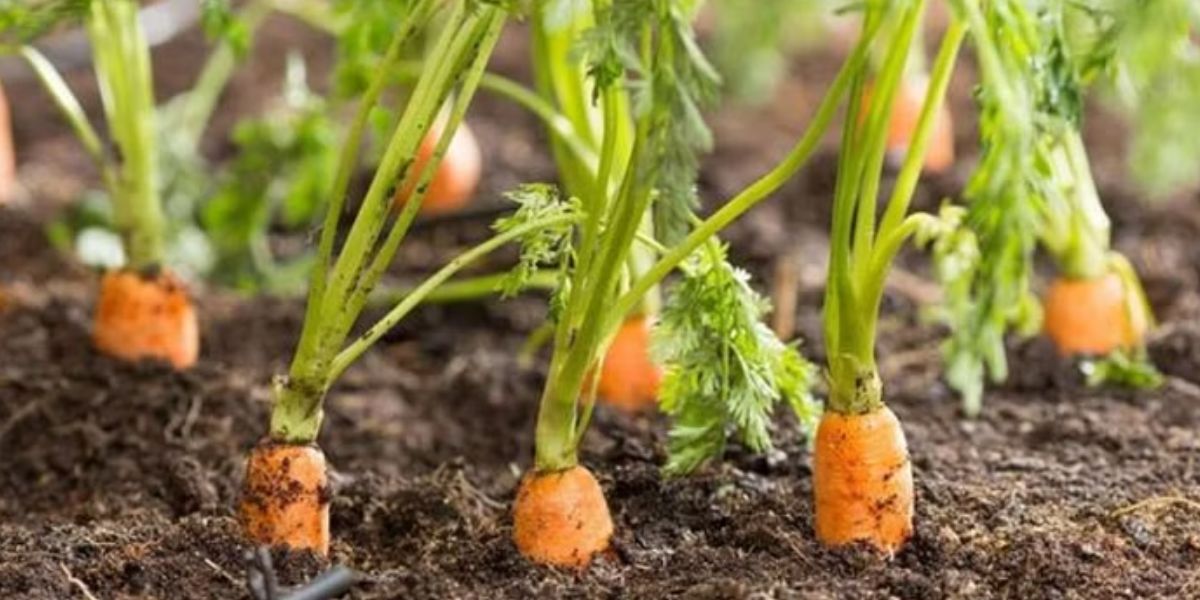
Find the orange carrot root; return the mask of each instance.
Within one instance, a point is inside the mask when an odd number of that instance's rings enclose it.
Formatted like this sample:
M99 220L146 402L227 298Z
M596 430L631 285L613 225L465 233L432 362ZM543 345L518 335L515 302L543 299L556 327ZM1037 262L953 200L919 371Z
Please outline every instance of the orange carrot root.
M629 412L635 412L652 408L656 405L663 371L650 357L650 338L651 322L645 315L628 318L622 325L606 354L597 388L599 397L611 406Z
M16 185L16 173L15 150L11 120L10 110L3 86L0 86L0 205L11 199L15 191Z
M420 214L426 216L456 213L467 205L473 196L481 177L482 169L482 157L478 143L466 123L462 123L456 131L445 154L434 175L420 208ZM419 148L416 159L403 185L398 186L393 200L395 206L398 210L413 193L421 173L432 158L444 126L439 120L430 129Z
M1064 356L1081 355L1104 355L1119 349L1130 349L1141 345L1148 328L1145 315L1137 311L1131 313L1128 309L1126 288L1118 274L1109 273L1098 278L1082 280L1060 278L1053 282L1044 300L1044 330Z
M240 518L247 538L254 543L300 550L310 550L323 555L327 554L330 541L329 508L330 503L326 461L323 452L316 445L296 445L263 440L252 450L248 459L244 486L240 504Z
M513 535L516 546L525 557L534 562L553 566L582 568L587 566L596 555L605 552L609 547L614 527L603 492L595 478L585 467L577 466L561 472L541 473L531 471L522 479L513 510L514 526Z
M927 89L927 82L907 79L902 81L895 98L886 141L889 163L898 165L903 162L916 131ZM953 119L947 106L943 103L934 117L923 165L925 172L935 174L945 173L953 164L955 160ZM873 90L869 85L865 90L862 108L864 117L867 113Z
M828 546L841 546L862 541L890 555L899 550L913 532L914 491L912 473L905 437L899 421L889 408L883 407L867 414L845 415L827 411L822 418L818 431L814 456L815 526L818 539Z
M104 353L130 361L150 358L168 361L178 369L190 367L196 362L199 350L199 335L196 315L183 283L167 272L146 276L130 271L109 271L103 277L94 320L93 339L96 347Z

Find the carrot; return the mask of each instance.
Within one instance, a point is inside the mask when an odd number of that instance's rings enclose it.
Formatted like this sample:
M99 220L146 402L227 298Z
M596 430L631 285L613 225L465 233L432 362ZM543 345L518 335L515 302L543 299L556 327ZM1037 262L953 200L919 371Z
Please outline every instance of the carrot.
M603 492L591 472L580 465L565 470L548 472L531 471L522 479L513 510L514 526L513 537L518 550L527 558L536 562L553 566L582 568L588 565L594 557L608 549L614 526Z
M93 340L96 347L104 353L130 361L150 358L168 361L179 370L192 366L198 358L199 338L196 314L183 283L168 272L163 271L153 275L147 275L127 270L107 272L103 277L94 319Z
M481 178L482 164L481 152L475 137L466 124L462 122L453 136L443 159L436 169L420 208L420 214L427 216L455 213L462 209L471 199ZM411 197L424 169L432 157L445 126L442 119L438 119L430 128L419 148L415 161L403 185L398 187L393 200L397 210Z
M872 411L861 414L843 414L829 410L823 417L818 429L814 454L815 526L818 539L827 545L840 546L857 542L866 542L878 550L894 554L912 534L914 501L912 472L905 437L899 421L890 409L882 405Z
M895 97L886 138L886 146L889 163L898 165L902 163L910 145L918 123L928 84L926 78L910 77L902 80ZM925 172L936 174L944 173L953 165L955 158L953 121L947 106L943 103L935 113L923 165ZM867 85L864 89L860 121L868 114L870 101L874 91L872 85Z
M621 327L607 351L601 370L597 390L600 398L615 408L629 412L635 412L656 406L660 384L662 380L662 370L651 358L649 349L651 324L647 316L639 315L627 319Z
M0 84L0 204L11 199L16 187L16 169L14 143L11 122L10 110L3 86Z
M943 234L954 229L953 221L942 214L909 213L927 147L937 111L943 102L956 59L967 32L966 24L955 18L942 36L925 100L912 135L912 151L898 175L881 219L876 218L889 118L899 118L891 103L902 94L904 67L922 16L923 2L918 1L915 10L897 11L883 4L868 8L863 23L881 19L893 34L881 52L885 59L877 74L880 100L865 119L853 111L846 116L836 188L850 190L835 195L823 320L824 324L829 392L826 411L818 425L813 460L815 533L823 544L834 546L862 543L893 556L913 533L914 491L913 474L903 430L894 413L886 406L876 353L879 318L887 277L896 256L916 232L913 222L939 223Z
M1044 300L1044 329L1063 355L1105 355L1119 349L1131 349L1141 345L1148 326L1146 315L1142 311L1130 310L1128 291L1119 274L1109 272L1102 276L1089 279L1060 278L1053 282Z
M410 312L456 274L497 249L532 233L575 221L573 215L554 214L499 232L455 257L408 292L374 324L356 328L374 291L399 249L409 228L393 219L390 189L400 179L403 165L416 162L419 147L444 106L444 131L456 131L470 105L510 13L499 5L419 0L391 34L392 40L360 100L353 124L347 131L329 197L310 280L303 323L287 375L275 379L268 439L250 452L239 514L247 537L255 543L327 552L330 541L330 498L325 459L316 443L323 423L326 394L344 372ZM345 210L368 119L398 68L403 49L435 23L439 32L399 120L394 124L386 150L355 210ZM453 138L435 138L429 173L417 180L426 183ZM412 200L418 203L428 190L422 183L412 191ZM350 212L349 227L342 228L343 213Z
M271 546L313 551L323 555L327 554L330 541L329 509L330 497L327 475L327 466L323 452L314 444L293 444L263 440L252 450L247 461L245 482L239 509L241 521L247 537L253 542Z

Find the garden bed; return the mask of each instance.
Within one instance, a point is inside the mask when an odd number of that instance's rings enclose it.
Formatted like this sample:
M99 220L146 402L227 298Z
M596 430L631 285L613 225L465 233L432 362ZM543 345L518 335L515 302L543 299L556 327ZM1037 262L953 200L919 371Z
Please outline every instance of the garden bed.
M518 364L518 349L545 315L538 298L424 308L350 370L330 395L322 443L334 469L332 562L347 564L367 576L352 598L589 597L1038 598L1186 598L1200 595L1200 506L1185 499L1200 494L1200 213L1196 203L1141 205L1116 171L1120 161L1102 152L1096 159L1101 188L1116 221L1117 244L1142 272L1162 327L1149 347L1168 380L1159 391L1094 390L1043 341L1018 342L1011 349L1013 380L988 395L981 418L968 421L939 377L938 330L923 324L912 292L899 285L887 298L880 333L880 363L889 401L906 427L917 485L915 539L890 563L862 551L828 551L813 539L810 457L790 418L780 419L774 453L755 457L731 447L727 461L686 479L664 480L659 474L665 439L663 419L599 412L582 454L606 491L617 529L613 553L582 574L531 566L512 547L509 509L519 477L531 462L533 422L544 372ZM221 291L197 291L204 343L200 366L182 374L154 364L131 366L98 355L87 340L96 276L58 256L41 235L46 211L1 209L0 279L10 291L0 318L0 553L0 598L124 597L231 598L246 596L244 550L233 515L245 453L264 432L272 376L283 371L304 314L300 299L246 298ZM822 158L730 233L735 256L752 266L770 291L773 262L801 239L804 260L823 265L833 159ZM807 105L804 90L784 90L774 110L753 120L735 112L717 116L718 148L703 177L710 200L756 173L789 138L781 105ZM550 176L532 122L492 99L482 99L473 117L487 156L508 157L490 165L484 199L522 180ZM425 225L398 261L409 267L487 229L488 215ZM18 121L18 138L35 164L79 164L62 138L39 133L61 129ZM798 321L808 354L820 348L820 277L803 277ZM328 565L312 556L278 556L281 579L298 584ZM928 185L922 201L931 204L958 187L952 178ZM829 64L810 57L797 69L827 75ZM243 80L233 98L252 97L253 81ZM752 140L759 152L745 153L736 140ZM904 257L918 279L921 262Z

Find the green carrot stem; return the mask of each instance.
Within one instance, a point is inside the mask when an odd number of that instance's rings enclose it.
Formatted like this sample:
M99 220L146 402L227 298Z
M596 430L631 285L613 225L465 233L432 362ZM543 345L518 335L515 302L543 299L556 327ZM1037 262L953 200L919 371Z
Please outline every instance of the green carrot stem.
M138 19L138 3L132 0L110 0L105 2L93 2L87 24L94 50L95 70L111 134L120 153L119 171L115 189L110 189L114 210L114 220L123 240L131 269L142 270L159 266L164 256L164 221L158 193L158 181L154 101L149 49Z
M392 211L391 192L398 182L404 181L415 161L420 143L434 120L448 89L453 70L459 66L460 58L470 45L480 16L467 14L464 2L457 2L432 54L441 58L428 77L419 82L399 124L382 157L340 252L329 274L329 286L323 299L320 320L330 333L324 338L323 351L328 352L341 343L340 336L349 329L357 315L351 314L349 301L368 266L381 234Z
M330 379L335 380L352 363L381 337L438 288L463 269L502 246L536 230L553 227L579 219L574 215L560 215L554 217L528 223L493 237L457 257L428 278L418 286L380 320L335 357L330 366Z
M1108 273L1111 229L1110 221L1102 206L1079 130L1072 128L1053 139L1049 153L1051 178L1056 186L1061 203L1051 198L1055 205L1049 208L1063 224L1057 228L1051 228L1046 241L1063 276L1073 279L1093 279Z
M411 194L382 246L376 253L367 270L351 294L348 313L356 319L365 304L367 297L387 269L415 219L441 162L463 119L482 77L493 48L498 39L504 23L503 14L496 12L494 18L482 20L479 24L477 33L472 36L475 52L461 89L455 100L431 159L426 163Z
M369 294L392 259L433 174L477 87L505 20L505 12L495 6L468 11L464 2L456 2L433 51L440 61L421 77L383 156L335 263L332 259L332 233L327 229L321 236L326 256L319 257L318 273L327 274L331 282L311 288L302 337L287 378L276 384L276 401L271 420L271 438L284 442L312 442L319 431L324 395L333 381L381 335L455 273L500 245L526 232L529 228L519 228L479 245L434 274L362 337L342 350L341 345L364 307ZM461 84L460 93L452 111L449 124L419 182L414 198L394 223L386 240L381 245L378 239L391 214L390 190L410 172L418 147L447 97ZM348 137L360 142L365 118L381 93L383 82L390 76L388 68L398 61L399 53L389 51L375 80L369 89ZM428 17L434 2L424 1L413 10L424 20L411 22L397 32L395 40L407 39ZM331 202L327 226L336 228L342 200L336 197ZM343 151L342 168L351 169L356 162L357 143ZM339 195L347 190L341 174L334 186ZM555 223L547 222L533 225L550 226Z
M869 246L856 245L853 254L831 250L840 260L831 260L831 286L838 286L827 294L826 330L836 332L828 350L830 386L829 410L842 414L858 414L874 410L883 404L881 383L875 361L875 334L883 287L892 262L903 243L924 225L935 218L926 214L906 215L921 169L936 113L941 107L966 30L966 24L955 18L943 38L912 142L883 219L877 231L874 227L874 216L863 209L863 203L873 211L875 204L867 199L877 193L882 164L872 159L865 162L867 169L858 173L867 179L858 196L839 196L835 212L844 218L834 226L843 228L838 239L847 240L851 226L857 231L869 225L872 242ZM851 146L843 149L843 161L857 154L882 152L878 146ZM898 35L902 43L915 25L918 12L904 16ZM887 126L886 120L869 124L863 136L868 139ZM888 61L895 76L904 68L901 61ZM890 100L871 109L890 114Z
M332 188L318 245L318 251L310 282L302 333L293 364L294 369L302 371L310 370L305 363L316 360L316 355L325 344L320 318L325 302L326 286L332 261L334 243L349 187L349 183L358 163L358 154L372 109L377 105L388 80L385 75L389 68L399 61L404 47L435 7L437 0L420 0L402 23L380 64L379 72L364 94L342 145L343 149Z
M503 286L509 276L506 272L451 280L446 282L427 294L423 301L424 304L471 302L494 297L500 294ZM413 292L415 288L411 286L403 286L396 288L387 288L380 286L371 296L368 304L372 306L395 305ZM522 290L552 291L556 289L559 279L559 273L551 271L536 271L525 281Z
M101 174L106 190L117 190L118 182L116 167L111 161L98 134L92 126L80 104L61 75L44 55L32 46L22 46L19 52L23 59L27 62L54 103L67 121L85 150Z
M644 294L663 279L698 248L724 228L777 190L807 163L836 115L841 101L845 97L852 80L862 67L875 30L869 30L842 67L816 111L807 129L785 158L769 172L746 188L700 224L682 241L663 256L621 295L614 310L615 314L628 314Z

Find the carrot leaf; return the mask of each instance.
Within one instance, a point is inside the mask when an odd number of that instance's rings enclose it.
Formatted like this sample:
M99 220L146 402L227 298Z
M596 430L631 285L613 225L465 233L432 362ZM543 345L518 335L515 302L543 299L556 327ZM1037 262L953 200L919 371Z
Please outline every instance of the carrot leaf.
M1163 376L1150 361L1144 349L1132 352L1118 350L1100 358L1083 361L1080 366L1090 387L1115 386L1136 389L1155 389L1163 383Z
M510 271L500 286L504 297L514 296L524 289L530 280L546 266L558 266L565 276L573 260L573 223L568 222L554 227L534 229L518 239L521 250L517 265ZM507 198L518 205L518 209L510 215L498 219L492 227L498 233L506 233L527 224L580 212L580 205L576 199L563 199L557 188L548 184L526 184L506 194Z
M245 22L239 19L233 6L232 0L202 0L201 7L201 22L206 35L212 39L221 40L229 44L237 56L242 56L248 50L251 34Z
M89 11L92 0L0 0L0 46L9 45L17 46L28 43L47 33L60 24L81 20Z
M723 452L729 433L756 453L771 448L770 429L771 416L779 402L785 400L794 408L807 432L819 412L809 391L817 370L800 356L796 349L781 342L761 320L769 310L769 302L749 285L749 274L727 263L725 247L713 242L693 255L681 268L683 279L672 291L654 333L653 354L666 367L666 373L660 394L661 408L673 419L666 474L685 475Z

